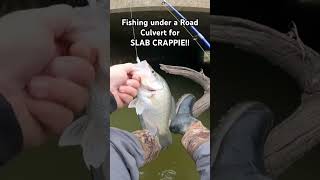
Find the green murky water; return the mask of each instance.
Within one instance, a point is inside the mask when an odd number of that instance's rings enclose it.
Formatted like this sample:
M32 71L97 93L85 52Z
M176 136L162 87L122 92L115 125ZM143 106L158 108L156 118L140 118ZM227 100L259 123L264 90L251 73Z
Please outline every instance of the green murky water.
M141 169L140 174L141 180L195 180L199 179L194 162L188 154L184 149L180 142L181 136L179 135L173 135L173 144L167 149L162 152L158 158L151 163L147 165ZM185 93L191 93L199 97L202 95L202 88L191 81L187 79L180 77L167 75L163 77L167 80L167 81L171 89L172 93L176 100L180 97ZM116 112L111 115L111 126L116 127L127 130L131 132L140 129L140 125L134 109L129 109L125 108ZM210 125L210 115L208 110L199 117L208 128Z

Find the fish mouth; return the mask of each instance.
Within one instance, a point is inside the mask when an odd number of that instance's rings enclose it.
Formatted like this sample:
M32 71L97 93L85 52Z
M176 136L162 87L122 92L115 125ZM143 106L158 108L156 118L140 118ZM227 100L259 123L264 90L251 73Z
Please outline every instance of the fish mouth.
M145 87L146 90L153 92L157 91L158 90L150 87Z
M147 83L142 82L143 87L147 90L150 91L155 92L153 91L161 90L163 88L162 84L151 83L145 82Z

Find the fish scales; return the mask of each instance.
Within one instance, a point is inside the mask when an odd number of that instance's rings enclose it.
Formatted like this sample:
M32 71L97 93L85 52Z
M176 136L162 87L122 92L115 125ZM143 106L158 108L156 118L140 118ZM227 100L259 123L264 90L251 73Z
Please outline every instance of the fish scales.
M172 137L169 128L170 123L175 114L175 104L168 85L164 79L160 75L154 71L150 65L146 61L142 61L136 64L135 73L139 75L141 79L141 87L139 88L137 97L129 104L129 108L135 108L141 122L142 128L147 129L153 134L158 136L162 148L166 147L172 143Z

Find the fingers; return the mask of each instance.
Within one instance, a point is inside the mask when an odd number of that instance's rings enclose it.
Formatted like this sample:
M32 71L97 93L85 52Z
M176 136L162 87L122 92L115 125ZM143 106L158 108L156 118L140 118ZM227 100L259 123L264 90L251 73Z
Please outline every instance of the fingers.
M139 81L135 79L128 79L126 83L126 85L130 86L137 89L140 87L140 81Z
M67 126L72 123L73 117L73 112L70 110L62 106L52 102L40 100L33 99L29 99L27 103L28 103L28 107L30 112L32 112L32 116L44 127L42 128L49 130L49 132L53 133L57 135L60 135Z
M126 63L124 64L120 64L112 66L111 68L120 69L123 71L124 71L128 74L131 74L134 70L134 64L130 63Z
M126 72L129 73L132 71L133 71L134 65L135 64L130 63L127 63L123 64L123 67Z
M74 112L81 112L86 105L89 97L87 89L72 82L64 79L59 79L47 76L39 76L33 78L29 84L28 88L29 94L35 98L54 102L62 105L70 109Z
M119 91L121 92L119 93L127 94L133 97L135 97L137 95L138 91L137 89L130 86L120 86Z
M136 77L136 79L128 79L126 82L126 84L120 86L119 89L114 92L113 93L118 105L118 107L123 107L124 105L128 105L133 99L133 98L137 96L138 92L138 88L140 87L140 83L139 81L140 79ZM127 65L130 66L132 65Z
M95 71L93 65L90 64L87 59L82 58L78 57L68 56L61 56L63 57L58 57L53 61L51 63L47 69L47 73L51 76L55 77L59 79L64 79L69 80L83 86L83 87L87 87L94 81L95 75Z
M52 31L55 35L57 37L62 35L66 32L70 31L71 26L72 22L72 18L74 17L74 13L75 13L72 7L67 5L53 5L55 6L50 6L45 8L35 9L34 12L38 12L39 17L41 18L42 22L46 24L50 31Z
M115 99L117 104L117 108L122 108L124 105L124 103L121 99L118 94L120 93L116 92L112 92L111 90L111 92L113 95Z
M130 71L130 74L133 80L134 79L140 81L141 79L139 74L139 70L138 72L134 67L132 67L132 71Z
M126 104L128 104L133 100L133 96L131 96L127 94L123 93L120 93L118 94L121 100Z
M139 89L140 85L139 81L138 81L134 79L129 79L128 81L127 79L126 85L124 85L120 86L118 92L114 93L116 94L115 98L117 102L118 106L120 103L121 107L125 105L128 105L133 99L133 98L137 96L138 92L138 87Z
M117 103L118 108L121 108L129 104L134 98L137 94L137 89L133 88L129 86L123 86L119 88L119 91L111 91Z
M93 49L89 47L88 46L86 43L82 42L78 42L76 43L71 45L69 52L71 56L75 56L89 60L90 64L95 64L97 59L97 52Z

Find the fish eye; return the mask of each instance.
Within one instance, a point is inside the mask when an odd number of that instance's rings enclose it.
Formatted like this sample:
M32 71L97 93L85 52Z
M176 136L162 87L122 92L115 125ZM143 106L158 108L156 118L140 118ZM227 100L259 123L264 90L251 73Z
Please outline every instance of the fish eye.
M155 72L153 69L152 71L153 75Z

